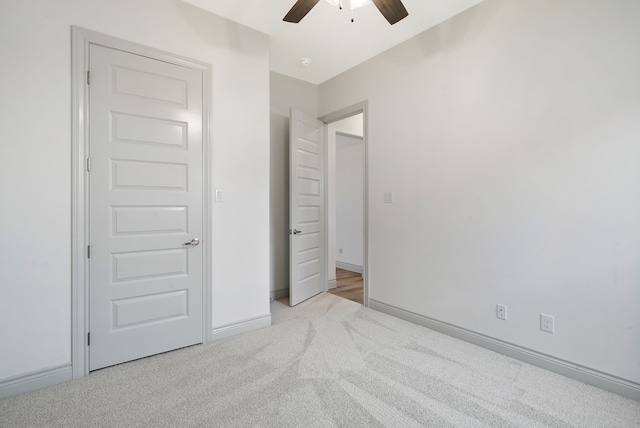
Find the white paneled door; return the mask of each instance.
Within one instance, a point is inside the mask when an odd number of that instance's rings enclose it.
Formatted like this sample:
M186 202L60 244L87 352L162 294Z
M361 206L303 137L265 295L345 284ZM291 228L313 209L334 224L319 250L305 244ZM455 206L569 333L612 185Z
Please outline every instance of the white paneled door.
M202 150L203 72L114 49L91 45L89 55L90 76L89 93L89 194L90 366L92 370L203 342L203 248L199 244L203 238L202 199L203 173Z
M313 296L326 290L324 203L324 174L325 140L323 123L308 115L292 109L290 119L289 199L290 219L290 305L293 306Z

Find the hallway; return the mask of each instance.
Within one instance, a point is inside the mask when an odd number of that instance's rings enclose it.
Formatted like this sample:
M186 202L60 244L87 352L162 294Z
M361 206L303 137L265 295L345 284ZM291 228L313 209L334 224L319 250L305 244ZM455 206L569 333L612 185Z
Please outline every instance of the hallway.
M363 276L359 273L337 268L336 271L337 287L329 290L328 292L335 295L355 302L363 305Z

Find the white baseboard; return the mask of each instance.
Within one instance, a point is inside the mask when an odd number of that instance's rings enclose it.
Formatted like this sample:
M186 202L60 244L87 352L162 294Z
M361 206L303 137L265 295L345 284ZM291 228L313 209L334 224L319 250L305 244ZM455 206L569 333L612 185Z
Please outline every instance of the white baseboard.
M347 263L343 262L336 261L336 268L358 273L362 274L363 272L363 266L360 266Z
M332 289L337 288L337 280L333 279L334 280L328 280L327 285L327 289Z
M0 380L0 399L18 395L34 391L46 387L71 380L72 378L72 365L70 363L62 365L47 368Z
M640 401L640 384L581 365L500 340L411 312L375 300L369 299L369 307L376 310L462 340L559 374L618 394L635 400Z
M273 300L289 296L289 290L288 288L286 289L271 291L270 294L270 299Z
M0 380L0 399L6 398L34 391L46 387L71 380L73 376L71 363L45 369L39 370ZM212 331L211 340L216 340L271 326L271 314L266 315L232 324L214 328Z
M272 323L271 318L271 313L266 315L262 316L223 326L212 329L211 340L217 340L229 337L267 327L271 326Z

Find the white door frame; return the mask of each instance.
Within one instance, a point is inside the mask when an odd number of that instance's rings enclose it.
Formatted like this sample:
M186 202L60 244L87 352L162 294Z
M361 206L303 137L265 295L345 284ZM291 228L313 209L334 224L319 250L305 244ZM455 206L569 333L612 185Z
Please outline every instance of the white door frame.
M368 158L368 101L363 101L323 116L318 119L325 124L325 140L327 137L328 129L328 125L334 122L362 113L363 117L363 139L364 161L364 205L363 220L364 224L363 245L363 303L365 307L369 307L369 266L368 259L369 213L369 178L368 167L369 163ZM325 228L325 272L328 268L328 228ZM328 177L327 162L325 162L325 189L328 188L327 181ZM328 218L327 192L325 192L325 218ZM327 149L329 145L325 145L325 158L328 158Z
M212 278L211 271L211 211L208 194L210 186L209 151L210 137L211 65L100 33L78 27L72 25L72 68L71 72L72 110L71 145L72 161L71 260L71 357L73 378L83 377L89 373L89 352L87 342L87 334L89 330L89 269L87 255L88 238L89 234L87 157L89 141L88 135L89 125L87 71L89 67L89 45L94 44L143 56L201 71L203 75L203 152L202 156L203 168L203 313L203 342L210 341L212 328L211 315Z

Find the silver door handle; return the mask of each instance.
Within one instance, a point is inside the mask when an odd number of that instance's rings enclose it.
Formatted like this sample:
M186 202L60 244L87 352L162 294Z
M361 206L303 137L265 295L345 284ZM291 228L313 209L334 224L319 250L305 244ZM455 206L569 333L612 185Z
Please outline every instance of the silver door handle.
M296 235L302 233L302 231L295 229L291 230L293 231L290 230L290 234L293 233L291 234Z
M182 245L187 246L189 245L192 246L198 246L200 242L199 241L197 238L193 238L190 242L187 242Z

